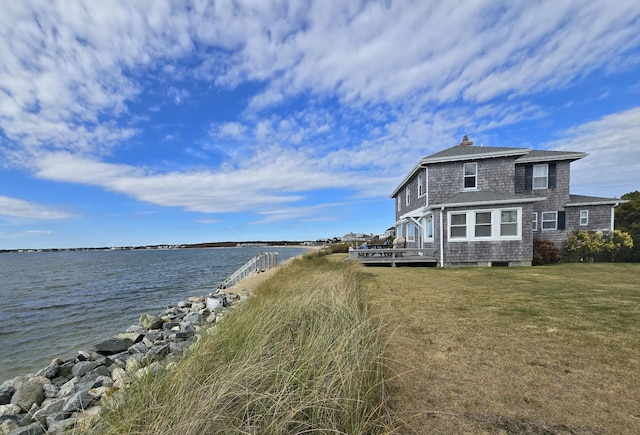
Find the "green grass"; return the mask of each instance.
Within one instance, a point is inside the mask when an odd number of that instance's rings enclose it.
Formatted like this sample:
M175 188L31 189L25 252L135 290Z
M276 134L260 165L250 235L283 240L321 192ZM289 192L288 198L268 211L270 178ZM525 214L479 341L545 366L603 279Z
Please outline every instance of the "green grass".
M640 433L640 286L640 264L597 264L591 263L525 268L475 268L453 269L414 268L367 268L370 303L374 312L385 319L386 328L381 331L388 343L386 353L397 376L389 376L390 408L399 419L402 433L615 434Z
M256 294L201 339L189 355L174 367L138 381L122 395L111 396L107 413L93 429L95 433L129 434L212 434L223 433L264 434L317 433L350 434L380 433L386 431L385 395L383 371L383 350L376 325L370 316L359 270L352 264L336 264L317 254L293 262L256 290Z

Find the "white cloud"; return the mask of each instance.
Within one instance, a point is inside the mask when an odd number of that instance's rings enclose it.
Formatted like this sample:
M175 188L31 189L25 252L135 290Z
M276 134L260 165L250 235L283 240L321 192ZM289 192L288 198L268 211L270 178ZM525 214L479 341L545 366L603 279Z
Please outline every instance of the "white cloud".
M640 189L640 149L637 142L640 137L640 106L621 112L608 115L600 119L576 126L562 133L563 138L548 144L548 149L588 152L588 156L572 164L572 187L575 192L586 195L613 197L619 197L623 194Z
M51 207L15 198L0 195L0 215L11 217L42 220L49 220L68 219L74 216L73 214Z

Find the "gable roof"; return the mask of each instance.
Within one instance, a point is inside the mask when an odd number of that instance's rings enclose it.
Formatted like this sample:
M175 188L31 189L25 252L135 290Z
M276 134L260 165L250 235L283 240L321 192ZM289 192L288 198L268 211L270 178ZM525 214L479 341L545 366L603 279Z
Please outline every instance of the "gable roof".
M418 164L440 163L467 160L472 160L501 157L521 156L531 152L526 148L487 147L482 146L478 147L463 145L459 144L421 159Z

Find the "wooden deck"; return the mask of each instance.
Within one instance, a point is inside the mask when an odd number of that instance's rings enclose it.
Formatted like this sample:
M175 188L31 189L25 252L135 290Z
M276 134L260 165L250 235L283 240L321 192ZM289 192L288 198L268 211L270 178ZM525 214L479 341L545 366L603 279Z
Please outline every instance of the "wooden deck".
M366 265L390 266L394 267L403 265L422 266L436 266L438 263L438 253L437 249L431 248L390 248L386 249L350 249L348 260L357 260Z

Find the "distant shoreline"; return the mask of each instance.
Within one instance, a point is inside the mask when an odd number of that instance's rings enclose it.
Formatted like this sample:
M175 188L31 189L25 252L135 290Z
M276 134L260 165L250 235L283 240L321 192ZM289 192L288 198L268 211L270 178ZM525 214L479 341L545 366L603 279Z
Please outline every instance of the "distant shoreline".
M10 249L0 249L0 253L58 252L74 252L97 251L115 251L138 250L159 250L182 249L215 248L255 247L269 247L286 248L291 247L296 248L317 246L313 242L299 241L272 241L268 242L258 241L244 241L242 242L209 242L194 244L164 244L136 246L100 247L57 248Z

